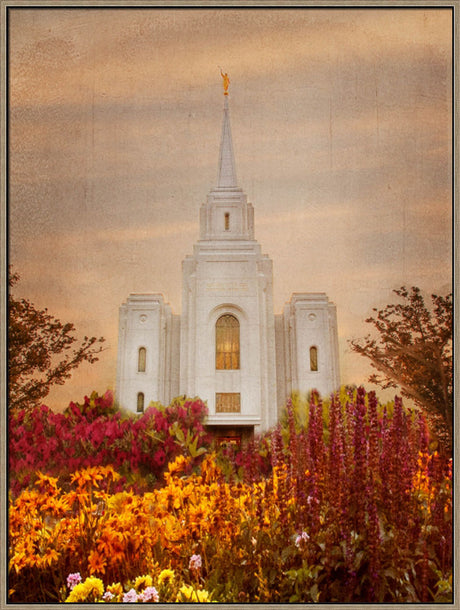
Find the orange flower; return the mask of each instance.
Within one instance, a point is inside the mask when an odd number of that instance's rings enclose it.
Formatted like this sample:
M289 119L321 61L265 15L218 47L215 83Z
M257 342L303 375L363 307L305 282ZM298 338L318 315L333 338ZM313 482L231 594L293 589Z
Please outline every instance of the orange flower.
M71 476L71 482L76 483L80 487L85 487L88 482L98 488L98 481L103 480L103 475L100 468L96 467L90 467L78 471Z
M89 570L91 575L96 573L105 574L106 560L100 554L97 550L92 550L88 557Z
M173 462L169 463L168 468L169 473L165 474L176 475L176 476L180 473L185 471L187 467L190 462L190 458L186 458L184 455L179 455Z
M59 555L55 549L48 547L45 552L44 556L42 558L42 562L46 565L51 566L52 563L57 561L59 559Z
M47 475L40 472L37 472L37 480L35 483L36 487L42 486L46 486L51 490L58 491L57 484L58 479Z

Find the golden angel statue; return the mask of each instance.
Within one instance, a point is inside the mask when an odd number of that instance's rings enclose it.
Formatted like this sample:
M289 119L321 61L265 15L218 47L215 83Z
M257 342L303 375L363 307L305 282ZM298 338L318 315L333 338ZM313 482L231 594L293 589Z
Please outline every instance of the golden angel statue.
M227 73L223 73L222 68L221 71L221 75L223 79L224 95L228 95L228 89L230 81L230 80Z

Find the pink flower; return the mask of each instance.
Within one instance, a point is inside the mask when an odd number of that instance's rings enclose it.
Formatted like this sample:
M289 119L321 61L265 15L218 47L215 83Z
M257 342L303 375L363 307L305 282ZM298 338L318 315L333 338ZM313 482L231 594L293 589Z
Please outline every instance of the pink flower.
M151 586L147 587L146 587L144 591L140 594L138 599L144 603L151 601L156 603L159 602L159 595L155 587Z
M132 588L131 590L124 594L123 599L123 603L137 603L138 599L138 595L134 589Z
M301 548L302 545L307 542L310 537L307 533L308 532L303 531L302 533L297 536L295 541L295 545L297 548Z
M189 569L192 570L200 570L202 566L202 559L200 555L199 554L195 554L191 556L189 563Z
M78 584L82 582L82 579L80 573L70 573L67 578L67 585L70 590L74 590L72 589Z

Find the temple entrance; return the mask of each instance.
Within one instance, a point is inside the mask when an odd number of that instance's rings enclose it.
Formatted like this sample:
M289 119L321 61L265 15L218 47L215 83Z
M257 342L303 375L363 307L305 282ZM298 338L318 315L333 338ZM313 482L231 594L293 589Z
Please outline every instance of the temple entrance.
M214 426L207 426L207 430L213 435L216 445L223 445L232 446L237 449L245 445L253 439L254 435L254 426Z

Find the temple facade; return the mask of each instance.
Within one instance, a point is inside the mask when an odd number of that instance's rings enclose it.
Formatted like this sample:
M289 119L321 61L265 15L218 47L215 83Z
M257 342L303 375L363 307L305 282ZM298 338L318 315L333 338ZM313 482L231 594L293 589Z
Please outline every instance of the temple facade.
M293 391L305 392L314 388L325 396L340 386L336 309L325 293L294 293L280 314L274 314L272 261L262 250L254 235L254 208L237 182L229 115L228 84L224 77L224 102L217 184L209 193L200 210L200 235L192 253L182 261L182 314L176 315L160 293L131 294L120 308L116 396L121 407L141 413L152 400L168 404L175 396L199 397L207 402L209 412L207 426L219 436L242 438L267 430L276 424L282 407Z

